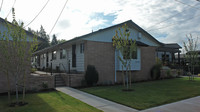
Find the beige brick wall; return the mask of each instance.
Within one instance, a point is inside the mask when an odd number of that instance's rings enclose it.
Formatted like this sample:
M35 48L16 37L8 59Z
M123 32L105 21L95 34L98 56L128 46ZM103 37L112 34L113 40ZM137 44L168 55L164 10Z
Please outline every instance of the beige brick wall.
M139 71L132 71L131 75L132 74L131 78L132 76L132 81L140 81L147 80L151 79L150 74L151 69L156 63L155 56L156 58L155 54L156 56L156 50L155 52L156 47L141 47L141 70ZM117 81L118 83L122 83L122 73L123 72L119 71L117 73Z
M84 82L84 74L70 74L62 73L61 76L63 79L67 87L68 86L72 87L76 87L85 86L82 84L84 84L83 80Z
M36 90L40 90L44 89L42 86L43 82L45 82L48 86L49 89L55 88L55 77L53 76L47 76L49 75L45 76L40 76L28 75L27 81L25 82L27 82L26 87L27 85L26 90L34 90L32 91Z
M26 90L35 91L37 91L45 88L42 87L42 83L44 82L47 83L48 87L49 88L53 88L55 87L54 76L41 76L27 75L26 86ZM7 92L7 88L8 88L7 84L7 80L6 75L5 75L2 73L0 73L0 93L2 93ZM13 75L10 75L10 81L11 91L15 91L15 79ZM18 82L19 86L20 85L24 84L22 82L22 80L21 78ZM22 91L22 87L19 87L19 91Z
M85 50L84 52L85 68L86 71L87 65L94 65L99 74L99 79L98 84L103 84L109 82L110 82L114 83L115 67L115 50L112 44L113 43L99 42L89 41L85 41Z

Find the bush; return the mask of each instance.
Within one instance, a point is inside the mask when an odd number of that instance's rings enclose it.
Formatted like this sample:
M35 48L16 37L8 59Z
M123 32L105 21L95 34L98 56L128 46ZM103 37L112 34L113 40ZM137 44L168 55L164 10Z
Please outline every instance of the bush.
M171 70L169 70L171 69L167 70L167 76L168 78L172 78L174 76L171 74Z
M153 66L151 70L151 78L154 80L158 80L160 77L160 73L161 75L160 70L162 66L161 64L157 64Z
M35 68L31 68L31 73L33 73L38 70Z
M43 89L47 89L48 87L48 83L46 81L42 83L42 87Z
M91 65L88 65L87 68L85 75L85 79L88 86L92 86L98 82L98 73L96 69L95 70L95 66Z

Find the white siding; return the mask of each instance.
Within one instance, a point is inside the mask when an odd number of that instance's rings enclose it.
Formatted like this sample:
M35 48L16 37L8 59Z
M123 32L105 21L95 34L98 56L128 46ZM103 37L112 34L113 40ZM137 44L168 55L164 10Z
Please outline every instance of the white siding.
M54 51L49 51L48 55L49 57L49 64L48 68L51 68L51 63L52 63L52 68L55 69L56 69L57 65L63 72L64 68L67 72L68 70L68 63L70 60L70 70L75 70L79 72L84 72L84 53L80 53L80 44L83 42L79 42L77 43L76 44L76 67L72 67L72 45L68 46L70 47L65 48L61 48L61 49L65 49L66 51L66 57L64 59L60 59L60 49L58 50L56 50L56 59L52 60L53 61L51 62L52 56L52 52ZM40 69L44 68L42 67L46 68L46 58L48 57L43 58L43 54L41 55L40 56Z
M86 38L84 40L96 41L103 42L112 42L112 38L115 34L115 31L118 30L118 27L113 27L115 28L111 28L107 30L97 33L95 33L91 35L90 35ZM132 28L129 28L130 33L130 37L128 38L135 40L140 41L148 45L153 46L159 46L156 42L146 36L144 35L146 34L141 34L142 38L139 39L138 37L139 35L139 31L136 30Z

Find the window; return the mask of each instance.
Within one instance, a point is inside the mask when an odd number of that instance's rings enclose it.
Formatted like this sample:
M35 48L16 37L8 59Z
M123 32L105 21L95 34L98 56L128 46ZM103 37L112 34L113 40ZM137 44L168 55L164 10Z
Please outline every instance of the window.
M65 59L66 57L66 50L65 49L61 49L60 52L60 59Z
M123 57L123 59L130 59L129 54L130 56L130 47L128 47L128 51L124 50ZM132 53L131 59L137 59L137 47Z
M56 60L56 51L53 51L52 54L52 60Z
M84 43L81 43L80 46L80 53L84 53Z
M136 47L135 51L133 51L132 55L132 59L137 59L137 49Z

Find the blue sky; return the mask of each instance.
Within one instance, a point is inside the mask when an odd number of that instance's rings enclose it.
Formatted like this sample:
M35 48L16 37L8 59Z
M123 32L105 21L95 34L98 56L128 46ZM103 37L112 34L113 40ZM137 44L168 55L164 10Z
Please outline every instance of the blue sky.
M101 29L105 28L109 26L112 26L114 24L112 22L115 20L116 16L115 14L110 14L104 15L104 13L95 13L90 17L98 21L99 20L105 20L105 22L104 23L97 26L95 26L91 29L95 31Z
M69 0L59 20L54 29L50 35L56 34L59 39L64 39L68 40L72 38L86 34L107 27L129 20L131 20L148 32L158 40L164 43L179 43L181 46L187 35L192 33L194 37L200 36L200 2L193 0ZM66 0L59 1L55 0L50 0L48 4L37 18L28 26L35 30L39 30L39 29L42 24L48 34L53 26ZM14 6L15 7L17 20L24 21L25 25L29 23L38 13L44 5L48 0L17 0ZM12 6L15 0L4 0L3 6L0 13L0 17L5 18ZM8 20L12 20L11 13L8 17ZM160 21L167 20L164 22ZM0 0L1 4L2 0Z

